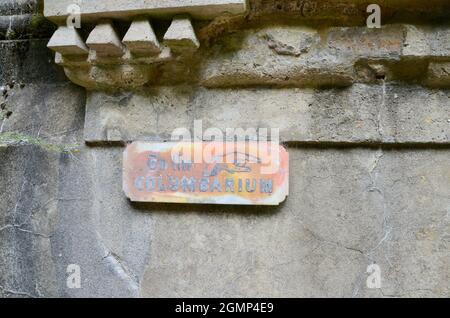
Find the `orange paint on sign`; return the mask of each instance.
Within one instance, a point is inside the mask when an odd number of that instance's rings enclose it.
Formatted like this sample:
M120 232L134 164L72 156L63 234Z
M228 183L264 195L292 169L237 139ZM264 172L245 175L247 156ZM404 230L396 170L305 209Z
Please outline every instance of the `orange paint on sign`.
M157 143L141 142L135 142L127 146L124 153L123 172L123 189L130 200L137 202L195 203L206 204L265 205L277 205L284 201L289 192L289 157L287 151L281 146L268 142L240 142L236 143L204 142Z

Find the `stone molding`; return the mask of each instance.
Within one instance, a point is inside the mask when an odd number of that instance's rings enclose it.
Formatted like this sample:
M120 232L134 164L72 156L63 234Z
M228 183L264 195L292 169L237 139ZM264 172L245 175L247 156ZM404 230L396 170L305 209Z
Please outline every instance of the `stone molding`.
M145 15L155 18L166 18L175 16L181 14L189 14L193 19L204 20L211 20L226 13L231 14L242 14L246 12L247 8L247 0L166 0L162 1L158 0L133 1L127 0L115 0L112 5L111 2L102 0L80 1L81 16L88 21L97 21L101 19L110 18L132 21L138 16ZM69 15L67 9L70 5L79 2L76 0L45 0L44 14L47 18L56 23L60 24L64 24Z
M406 146L410 145L449 146L450 136L449 124L450 116L450 90L431 90L420 86L388 84L384 85L356 84L350 87L333 89L285 88L249 88L231 89L199 88L188 85L148 88L140 92L124 92L112 94L108 92L88 92L87 96L84 135L85 141L92 145L122 144L135 140L142 140L160 142L170 141L172 132L179 127L187 127L192 135L196 134L195 121L201 120L203 131L213 126L224 132L233 127L246 129L251 127L267 129L279 129L279 138L281 143L308 145L361 145L370 146L389 145ZM202 135L194 135L198 138L202 139Z
M97 0L83 2L79 5L82 30L66 25L66 21L70 18L68 8L75 2L71 0L46 0L44 13L47 18L59 25L49 42L48 47L56 52L55 60L57 64L63 66L68 77L75 83L87 88L95 89L116 88L135 88L146 84L155 73L155 68L162 63L182 60L189 57L199 49L200 43L191 19L212 19L222 15L228 15L244 14L247 9L247 0L176 0L160 1L148 0L139 2L120 0L114 2L114 6L105 1ZM152 20L161 18L172 21L160 42L156 35L152 25ZM115 24L126 20L129 26L124 37L118 32ZM95 25L85 40L82 35L83 28L87 25Z
M82 26L80 30L64 25L68 15L66 8L74 0L45 0L45 15L59 26L47 46L56 52L55 62L62 66L71 81L90 90L138 89L146 85L170 85L187 83L214 88L260 86L295 87L347 87L357 83L377 83L381 81L401 81L432 87L450 87L450 77L448 70L450 63L450 29L448 25L432 26L422 26L410 24L389 24L378 30L359 26L337 27L306 27L300 22L294 25L264 27L265 22L258 26L242 24L243 17L250 19L259 2L239 0L154 1L150 0L137 2L121 0L115 1L109 12L107 1L94 0L80 3ZM231 23L236 23L236 29L229 33L211 32L212 28L220 29ZM199 20L215 18L212 22ZM210 41L211 34L215 34L214 41ZM201 43L209 49L201 49Z

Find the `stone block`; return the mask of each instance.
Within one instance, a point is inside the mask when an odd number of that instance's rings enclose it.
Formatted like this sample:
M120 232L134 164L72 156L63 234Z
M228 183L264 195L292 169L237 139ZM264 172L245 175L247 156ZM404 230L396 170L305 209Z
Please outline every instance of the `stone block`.
M57 30L53 35L50 40L47 46L54 51L59 53L63 55L73 56L80 55L88 55L89 51L88 47L86 45L76 29L71 27L61 26Z
M212 50L212 56L207 59L200 72L200 83L207 87L227 87L269 85L276 86L307 86L311 87L332 86L343 87L351 85L354 81L353 61L345 56L338 55L326 50L320 52L320 37L315 29L301 27L272 27L254 31L246 31L239 34L229 35L215 45Z
M16 81L18 83L54 83L55 81L69 83L65 75L63 69L55 64L53 58L54 53L46 47L48 39L36 39L25 41L0 41L0 83L3 85Z
M128 48L133 54L142 55L152 55L157 54L161 52L161 48L157 38L150 23L147 19L139 19L133 21L122 41Z
M58 295L55 277L56 270L51 251L51 239L58 214L57 202L58 190L57 182L58 176L58 164L59 154L51 153L37 146L24 145L20 146L8 146L0 145L0 199L2 203L0 207L0 297L26 297L30 298L49 297L54 297Z
M382 143L391 144L448 144L450 140L448 125L450 114L449 92L443 91L433 91L416 86L377 85L356 84L349 88L343 89L249 89L197 89L183 86L155 88L147 92L129 93L114 97L107 93L93 92L88 95L86 111L85 138L87 142L100 143L105 142L105 132L110 126L121 127L124 141L139 140L165 141L170 139L173 130L180 127L188 128L193 135L194 120L203 120L203 128L216 127L224 131L228 128L279 128L281 142L312 144L378 144Z
M180 74L191 78L190 85L150 86L140 74L141 64L131 69L126 59L112 58L117 65L107 67L109 74L102 73L100 64L83 68L74 60L61 61L71 65L66 70L95 78L116 88L123 82L138 85L127 90L88 91L87 106L85 90L69 83L52 61L52 52L46 48L47 40L0 41L0 107L13 113L6 120L0 119L1 130L5 133L14 131L29 135L38 143L32 146L21 140L8 145L0 134L0 297L442 297L449 298L449 265L450 167L449 154L450 90L422 86L422 77L414 77L412 82L381 80L367 84L357 83L358 78L350 77L350 88L298 88L301 78L284 86L280 76L277 88L266 85L279 68L286 73L290 64L315 67L334 58L335 65L353 65L354 59L376 57L367 63L379 78L397 61L397 38L384 50L375 45L370 56L370 43L388 44L370 37L351 42L348 37L339 44L339 56L314 41L327 34L294 30L289 33L270 29L270 36L244 42L239 31L228 47L221 46L218 52L207 51L222 61L241 53L241 63L266 61L258 73L265 81L255 81L256 87L207 88L197 86L195 60L173 60L165 65L166 75L181 81ZM192 131L195 119L202 119L204 127L280 128L281 140L286 142L290 158L290 195L282 205L273 207L150 204L130 202L122 192L122 147L110 145L134 139L166 142L174 128L185 127ZM448 62L445 47L432 40L432 55L400 59L398 65L421 69L431 61L429 70L422 75L436 85L447 83ZM382 289L370 289L366 287L367 267L375 263L381 267ZM67 264L78 264L82 270L81 289L67 289ZM45 150L44 143L78 144L77 151L69 154ZM429 0L423 4L432 12L440 10L430 4L449 2ZM414 9L419 1L391 0ZM257 1L286 9L289 2ZM444 27L430 32L434 39L445 36ZM87 140L98 145L84 145L83 130ZM329 65L315 70L320 75L326 71ZM203 63L205 54L194 57ZM319 5L332 3L328 1L315 1ZM253 51L248 43L258 45Z
M450 62L432 62L429 64L427 76L425 82L428 86L432 87L443 88L450 87Z
M438 27L407 25L404 26L405 32L405 38L403 48L402 57L407 58L426 59L431 58L438 59L447 57L450 57L450 28L446 27Z
M141 15L147 15L152 17L169 18L179 14L188 14L196 19L204 19L209 20L225 13L230 14L242 14L246 12L247 8L247 0L166 0L162 1L158 0L134 1L124 0L115 0L113 4L100 0L91 0L83 2L81 9L82 18L89 21L96 20L103 18L110 18L131 19ZM72 4L74 0L45 0L45 4L44 13L46 17L53 21L60 23L64 22L68 15L67 10L68 6Z
M282 207L262 210L257 208L243 210L235 207L209 207L204 215L200 207L190 206L181 207L138 205L140 211L151 211L154 232L150 252L151 258L141 282L141 292L144 297L389 297L448 297L448 211L449 201L448 172L450 168L447 150L407 150L290 148L292 181L291 195ZM366 287L367 267L375 262L382 270L382 289L370 289Z
M188 53L197 50L200 46L199 40L198 40L191 22L190 18L186 17L175 17L172 22L169 28L164 36L164 43L172 49L176 53Z
M397 81L439 87L448 87L446 80L439 83L425 76L428 69L433 69L433 63L444 63L450 56L449 29L444 26L387 25L380 29L369 29L362 27L334 27L322 30L301 26L274 26L236 32L226 35L211 46L192 54L200 45L193 27L187 18L176 17L163 38L165 45L160 47L148 21L138 20L132 23L128 33L124 39L128 47L123 55L107 56L92 49L84 65L72 57L57 60L61 65L90 70L91 66L104 65L104 73L114 79L116 75L115 69L120 65L136 66L146 72L146 67L158 70L146 81L140 82L162 85L167 85L183 83L197 84L210 88L229 88L255 86L298 87L322 88L335 87L348 87L355 83L379 84L383 81L388 82ZM75 83L90 89L97 87L120 88L130 87L125 81L117 80L95 82L95 78L85 81L87 75L83 75L77 70L77 76L71 77ZM118 39L115 46L122 45ZM65 71L74 74L73 70Z
M114 56L121 57L124 53L124 47L118 35L113 26L112 22L106 20L98 23L89 36L86 42L90 49L94 50L98 56Z
M321 49L344 60L357 60L361 59L372 60L399 60L402 51L404 31L401 25L386 25L379 29L370 29L366 27L332 27L325 33L326 43Z

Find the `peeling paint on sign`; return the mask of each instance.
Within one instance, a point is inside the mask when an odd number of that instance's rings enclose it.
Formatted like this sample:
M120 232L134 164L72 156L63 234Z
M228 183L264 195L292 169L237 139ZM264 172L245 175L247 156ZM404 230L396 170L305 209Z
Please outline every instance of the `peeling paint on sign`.
M123 171L123 189L129 199L135 202L154 202L179 203L247 205L278 205L286 199L289 191L289 157L285 148L277 144L268 142L172 142L166 143L134 142L126 147L124 154Z

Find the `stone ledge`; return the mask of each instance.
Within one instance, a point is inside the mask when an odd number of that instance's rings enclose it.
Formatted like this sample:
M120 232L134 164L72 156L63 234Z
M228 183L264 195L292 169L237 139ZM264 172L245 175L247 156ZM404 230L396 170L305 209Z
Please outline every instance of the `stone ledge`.
M371 4L375 3L380 5L383 15L383 23L394 23L402 21L416 21L429 22L441 20L446 21L450 12L450 3L446 0L379 0L375 1L371 0L304 0L300 1L296 0L249 0L249 8L248 20L252 21L257 20L265 22L272 21L293 21L297 20L321 23L325 23L329 25L361 25L365 24L367 17L366 9Z
M272 85L270 86L319 87L323 86L340 87L350 86L354 83L376 83L382 80L389 82L398 81L436 87L448 87L448 81L444 79L445 73L427 72L428 67L432 68L433 63L443 63L450 60L450 29L444 26L438 27L403 25L388 25L380 29L370 29L363 27L336 27L323 30L301 27L273 27L226 36L215 44L201 72L199 81L203 86L216 88Z
M82 19L88 21L97 21L104 18L112 18L117 19L132 20L138 16L145 15L155 18L170 18L180 14L188 14L195 19L204 20L210 20L225 13L232 14L242 14L247 11L246 0L167 0L163 1L155 0L138 1L122 0L116 0L113 4L107 1L101 0L84 1L80 6L81 10ZM56 23L64 23L68 16L67 9L75 0L45 0L45 4L44 13L46 17Z
M64 74L63 70L54 63L52 53L46 46L48 39L34 39L28 40L0 41L0 86L7 85L8 83L15 82L18 84L31 83L49 83L54 84L63 83L67 84L70 83Z
M94 144L105 144L135 140L165 141L170 139L170 135L173 130L181 127L192 128L195 120L203 120L203 128L216 127L225 131L226 128L279 128L281 142L312 144L389 144L411 144L450 145L450 95L449 91L429 90L417 86L375 85L356 84L350 88L325 90L303 89L209 89L182 86L154 88L146 92L113 94L94 92L88 94L86 109L85 134L86 142Z
M321 30L302 26L275 26L238 32L224 37L210 47L201 47L189 18L175 18L163 37L157 37L149 20L135 20L129 27L123 40L115 30L113 22L101 22L91 33L86 44L74 28L60 27L47 46L56 51L56 63L64 67L67 75L72 81L91 90L122 89L137 89L146 85L172 85L176 79L181 82L215 88L262 86L291 87L347 87L357 83L402 82L440 88L449 86L446 72L435 72L434 65L450 62L450 28L446 26L389 25L379 29L368 29L364 27L335 27ZM148 35L140 39L144 33L140 31L143 26ZM107 30L99 32L100 28Z
M450 62L443 62L441 63L430 63L429 65L427 79L427 84L430 86L443 88L450 87Z
M387 25L380 29L369 29L365 27L350 27L312 28L301 25L289 26L274 26L237 31L214 42L212 47L200 46L209 40L205 30L219 20L230 21L230 16L222 17L226 7L234 7L239 1L147 1L143 4L121 0L114 4L114 12L108 3L95 0L81 6L82 24L85 16L93 15L93 29L83 24L83 31L61 25L47 45L56 52L56 63L64 67L66 75L75 83L91 90L139 89L147 85L167 85L183 83L196 84L212 88L263 86L288 87L347 87L357 83L403 82L441 88L449 86L447 74L439 70L436 65L450 62L450 29L449 25L435 26L400 24ZM221 17L198 31L201 25L191 22L191 18L203 18L190 11L194 7L205 13L213 10ZM52 10L58 13L59 18L68 16L63 9L71 0L46 0L46 14L52 19ZM172 19L170 26L153 19L162 10L177 11L164 17ZM363 5L366 1L337 1L322 1L331 7L341 4ZM264 11L266 7L257 1L250 1L250 8ZM242 7L238 17L243 17L246 10L246 1L240 1ZM280 5L281 9L296 10L290 5ZM128 22L119 21L125 17L129 18ZM116 12L128 12L122 16ZM313 2L306 1L302 7Z
M113 3L97 0L79 3L80 20L83 30L79 30L66 24L66 20L70 17L69 11L75 3L71 0L46 0L44 11L46 17L59 25L58 29L50 40L48 47L56 52L56 63L65 67L65 72L73 82L85 87L93 89L124 88L130 89L140 87L150 81L159 65L164 62L189 59L201 46L191 19L204 20L210 20L223 15L231 16L244 14L247 9L247 0L171 0L163 1L149 0L137 2L122 0L117 0ZM158 39L152 25L158 17L173 20L162 38ZM124 20L129 22L128 31L124 35L117 29L117 24ZM81 33L90 32L86 39ZM88 29L92 24L94 29Z

